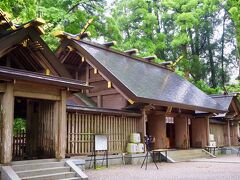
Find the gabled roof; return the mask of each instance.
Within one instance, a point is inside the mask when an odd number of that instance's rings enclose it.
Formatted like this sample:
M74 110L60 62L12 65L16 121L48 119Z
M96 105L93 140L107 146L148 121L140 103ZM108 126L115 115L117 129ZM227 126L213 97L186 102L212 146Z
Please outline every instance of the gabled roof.
M233 99L234 95L211 95L212 98L216 101L222 106L226 109L229 109L231 103Z
M219 119L224 118L232 119L240 116L240 104L238 99L237 98L237 97L239 93L231 93L233 94L221 95L211 95L212 98L216 101L222 106L228 110L228 112L226 113L222 113L217 115L211 118Z
M43 33L40 27L44 23L40 20L33 20L19 26L15 25L9 20L7 19L5 14L0 10L0 58L1 58L14 51L14 56L18 56L17 53L22 55L25 60L28 59L28 64L31 68L32 60L40 59L39 64L44 65L43 69L50 69L50 71L54 72L54 75L70 78L72 77L65 68L58 60L54 54L40 36ZM28 43L25 48L32 52L34 57L32 58L29 52L20 52L23 51L24 42ZM21 65L21 60L19 60L19 57L16 57L17 63ZM36 69L39 66L35 66Z
M184 109L205 111L210 112L221 112L227 110L220 106L217 102L197 88L189 82L175 73L168 69L146 62L142 59L129 56L124 53L107 48L103 46L97 45L89 42L72 40L69 44L73 47L81 54L96 68L102 73L129 98L134 101L148 103L165 106L170 106Z

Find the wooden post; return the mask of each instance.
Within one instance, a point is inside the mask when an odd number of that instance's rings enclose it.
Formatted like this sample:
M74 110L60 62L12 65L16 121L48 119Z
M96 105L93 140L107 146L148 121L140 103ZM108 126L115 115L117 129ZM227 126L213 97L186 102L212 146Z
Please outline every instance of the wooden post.
M227 120L227 125L228 139L228 146L231 146L231 142L230 131L230 122L231 121Z
M59 115L59 101L56 101L54 104L54 108L53 112L54 110L53 117L53 133L54 143L55 157L58 158L59 154L59 145L58 136L59 138L58 129L59 129L58 125Z
M207 135L206 133L207 141L207 145L210 145L210 123L209 118L210 117L206 116L206 131Z
M11 83L7 83L6 90L3 96L2 101L2 151L1 155L2 155L1 159L1 163L6 165L7 164L11 163L12 159L12 150L13 134L13 130L14 112L14 103L13 88L13 84Z
M237 122L237 136L239 137L240 136L239 131L239 122Z
M147 116L146 111L144 108L142 111L142 117L139 122L139 130L142 136L142 139L146 134L146 128Z
M66 92L67 91L63 90L61 92L61 99L59 103L59 110L58 127L59 127L58 132L59 141L58 142L58 156L57 154L56 158L61 159L65 158L66 146L66 141L67 129L66 112Z

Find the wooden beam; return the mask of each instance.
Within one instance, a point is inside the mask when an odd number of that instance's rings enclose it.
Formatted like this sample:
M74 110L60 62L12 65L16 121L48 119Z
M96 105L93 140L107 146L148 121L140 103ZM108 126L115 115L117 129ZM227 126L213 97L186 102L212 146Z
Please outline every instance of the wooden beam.
M59 74L61 76L69 78L73 78L64 66L57 58L52 52L46 43L42 40L40 36L34 29L30 29L29 31L29 35L30 37L33 41L37 41L42 45L43 49L39 51L42 53L46 60L48 60L51 65Z
M171 114L172 111L172 107L170 106L168 106L166 112L166 114Z
M138 53L138 49L132 49L124 51L126 54L131 55L129 56L136 55Z
M142 58L146 60L149 62L150 62L156 59L158 57L155 55L151 56L147 56Z
M106 95L119 94L119 92L114 89L108 89L100 92L92 93L88 93L87 96L92 97L100 95Z
M112 41L110 42L106 42L101 45L103 45L107 47L108 48L117 44L117 42L116 41Z
M97 97L97 107L100 108L102 107L102 97L103 96L99 95Z
M0 58L1 58L13 50L16 49L17 46L12 46L14 47L9 47L11 48L7 49L3 52L2 53L1 55L0 53Z
M14 96L17 97L22 97L29 98L38 99L53 100L53 101L60 100L60 96L53 95L51 94L47 94L47 91L46 94L35 92L18 91L14 91Z
M69 44L69 40L68 39L64 39L61 43L61 44L57 49L55 53L56 57L59 58L60 58L61 53L64 51Z
M14 105L13 86L14 88L13 83L7 83L6 87L6 91L3 96L2 99L2 123L2 132L1 159L1 163L5 165L10 164L12 160L12 149L13 135L13 131L14 111Z
M4 55L6 50L7 50L13 46L21 42L25 39L27 38L27 31L26 29L22 29L22 30L17 31L0 39L0 57Z

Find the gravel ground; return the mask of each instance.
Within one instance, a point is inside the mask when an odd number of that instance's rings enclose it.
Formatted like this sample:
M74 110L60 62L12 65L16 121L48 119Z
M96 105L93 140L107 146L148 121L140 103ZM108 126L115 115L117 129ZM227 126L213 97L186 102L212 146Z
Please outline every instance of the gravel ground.
M236 180L240 180L240 157L233 156L228 156L220 157L212 159L198 159L191 162L169 163L158 163L158 171L153 163L148 164L148 169L146 170L140 167L142 165L132 165L112 166L108 168L99 170L87 170L86 173L90 180L149 180L155 180L159 179L166 180L204 180L208 179L229 180L233 179Z

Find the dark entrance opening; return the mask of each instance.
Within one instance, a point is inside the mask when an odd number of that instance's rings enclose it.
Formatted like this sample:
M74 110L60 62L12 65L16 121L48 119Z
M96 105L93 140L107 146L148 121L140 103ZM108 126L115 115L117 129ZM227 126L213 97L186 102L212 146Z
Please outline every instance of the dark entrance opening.
M13 140L13 160L37 159L50 158L54 158L54 146L53 127L54 103L53 101L43 100L31 99L16 97L14 104L14 122L13 133L14 131Z
M166 135L169 140L169 148L174 148L175 146L175 124L173 123L166 123Z

